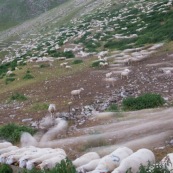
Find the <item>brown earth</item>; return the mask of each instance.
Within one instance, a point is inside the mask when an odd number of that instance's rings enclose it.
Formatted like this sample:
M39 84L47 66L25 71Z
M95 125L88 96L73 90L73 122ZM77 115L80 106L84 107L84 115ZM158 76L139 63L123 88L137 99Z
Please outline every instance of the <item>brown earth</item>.
M110 97L114 98L114 96L119 94L122 86L127 90L129 90L135 95L139 95L143 93L150 92L158 93L167 98L169 102L167 106L171 106L173 99L173 76L166 76L158 69L161 67L173 67L173 57L163 52L160 54L156 54L145 60L136 64L132 64L128 67L131 71L129 79L121 79L119 75L114 74L113 76L118 78L115 87L106 87L105 81L101 80L105 77L105 73L109 72L110 68L100 69L86 68L82 71L67 75L64 77L58 78L54 78L32 85L20 88L19 91L24 93L32 99L23 103L21 108L17 109L15 108L16 104L10 103L6 108L4 103L11 93L7 92L0 94L0 97L2 101L3 109L0 110L0 116L1 124L12 122L22 123L22 119L29 118L36 120L40 119L47 114L47 110L32 111L28 111L28 107L36 102L56 103L59 112L69 110L68 102L72 102L71 107L81 107L81 105L89 105L99 98L106 99ZM91 119L81 126L77 126L77 130L71 131L69 132L68 136L64 136L66 139L60 139L49 144L52 147L64 147L70 158L74 158L87 150L93 150L97 151L102 155L106 154L120 145L124 145L132 147L135 150L139 148L146 147L152 149L156 155L158 160L164 156L168 152L173 152L173 148L170 146L155 151L154 147L165 146L165 140L170 140L173 135L173 108L165 108L162 110L154 110L141 112L125 113L118 113L112 118L109 117L105 119ZM71 98L70 91L81 87L85 88L81 95L81 99L72 100ZM120 105L123 97L117 96L115 101ZM111 66L111 70L117 71L118 67ZM17 115L14 117L10 118L9 115ZM164 64L155 65L158 62ZM100 146L105 146L104 149ZM20 102L19 107L21 106Z

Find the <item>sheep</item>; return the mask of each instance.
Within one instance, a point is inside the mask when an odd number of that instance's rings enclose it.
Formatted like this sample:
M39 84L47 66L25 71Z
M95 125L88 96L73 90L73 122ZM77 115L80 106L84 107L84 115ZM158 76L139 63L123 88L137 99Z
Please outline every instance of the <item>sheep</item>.
M10 146L5 148L0 149L0 154L7 153L5 152L10 152L10 151L18 149L18 147L14 146Z
M169 173L173 173L173 153L170 153L166 155L160 162L161 165L166 166L167 166L167 169L171 172Z
M126 158L132 154L134 152L129 148L125 147L121 147L117 149L111 153L112 154L107 155L101 159L98 165L95 169L96 170L100 170L105 172L109 172L113 171L116 167L118 167L122 160Z
M7 71L6 75L8 76L14 73L10 70L8 71Z
M61 63L60 66L60 67L64 67L69 63L67 62L63 62L65 63Z
M108 67L109 63L108 65L108 62L100 62L99 65L101 67Z
M73 161L72 162L73 164L76 168L86 164L90 161L93 160L98 159L101 157L95 152L90 152L88 153L87 153L81 156Z
M61 162L61 161L66 159L66 156L64 155L56 155L56 156L50 159L45 160L40 164L36 167L39 168L42 170L46 169L50 169L54 168L57 164Z
M40 140L39 144L40 146L44 146L45 145L47 141L54 140L52 139L57 138L57 135L61 134L67 131L68 125L67 121L61 118L57 118L56 120L55 118L55 122L58 124L56 125L50 129L44 134Z
M128 69L126 69L122 71L121 74L121 78L122 80L124 76L125 77L128 79L128 76L130 72L130 70Z
M25 150L29 148L23 147L25 148L20 148L15 150L9 151L11 152L7 152L5 153L0 155L0 161L1 163L5 163L6 162L6 158L7 158L12 155L19 154L22 152L27 151Z
M107 73L106 74L106 78L110 78L113 73L111 72Z
M36 140L32 135L27 132L23 132L20 139L21 146L23 147L26 146L24 147L29 146L37 146L38 142Z
M9 164L10 165L16 162L18 162L21 157L25 155L30 155L38 151L38 149L34 147L35 148L31 147L33 148L25 148L25 150L21 151L22 152L17 154L11 155L6 159L6 164Z
M51 115L52 118L54 113L55 113L56 109L56 108L55 104L50 104L48 108L48 110Z
M93 171L97 166L100 161L100 159L94 159L96 160L92 160L88 163L79 167L77 169L76 168L77 172L83 173Z
M54 119L50 116L47 116L43 118L39 123L39 128L42 129L48 129L53 126L55 122L54 123Z
M120 166L115 169L114 170L112 173L123 173L130 169L132 173L137 173L139 170L140 165L147 166L149 162L152 164L156 163L155 162L155 157L152 151L144 148L143 149L139 149L139 150L132 154L128 157L121 161Z
M128 58L124 60L124 65L130 65L132 63L132 59L130 58Z
M45 163L44 161L50 160L55 157L57 157L55 156L59 157L57 156L65 158L66 156L65 152L64 151L64 150L60 151L59 151L47 154L35 159L29 160L26 164L26 168L30 170L35 166L40 164L44 162ZM39 167L41 167L40 165Z
M13 145L11 144L13 143L7 142L4 142L0 143L0 149L5 148Z
M43 156L48 155L50 154L59 152L60 153L66 155L65 151L59 148L58 149L44 148L42 149L41 149L37 152L33 153L32 155L28 155L24 156L19 159L19 167L24 168L29 160L37 159Z
M67 65L66 64L65 69L71 70L73 68L71 66Z
M58 60L66 60L66 57L60 57L58 58L56 59Z
M105 78L104 81L107 82L105 83L109 85L109 87L113 86L114 88L115 84L115 82L118 80L115 78L111 77L109 78Z
M71 93L73 99L76 97L74 96L78 96L79 99L80 97L81 90L82 91L85 89L81 88L77 90L72 90Z

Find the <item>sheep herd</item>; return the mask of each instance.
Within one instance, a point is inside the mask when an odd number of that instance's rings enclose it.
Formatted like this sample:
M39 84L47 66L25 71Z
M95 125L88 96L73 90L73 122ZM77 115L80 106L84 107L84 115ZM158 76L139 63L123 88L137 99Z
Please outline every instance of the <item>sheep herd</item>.
M130 148L126 147L120 147L111 153L102 157L100 157L98 153L94 152L90 152L86 153L72 161L72 162L76 169L78 173L99 173L103 172L106 173L110 172L115 173L124 173L130 169L132 173L137 173L139 170L141 165L146 166L150 163L151 165L155 164L155 157L154 153L150 150L145 148L140 149L134 152ZM67 156L64 150L59 148L54 149L50 148L42 148L31 146L26 146L21 148L14 146L9 142L2 142L0 145L0 162L5 163L11 165L17 165L22 168L25 168L29 170L33 168L41 169L42 170L47 169L51 169L56 166L56 164L67 158ZM157 164L165 166L166 164L171 173L173 172L173 153L168 154Z

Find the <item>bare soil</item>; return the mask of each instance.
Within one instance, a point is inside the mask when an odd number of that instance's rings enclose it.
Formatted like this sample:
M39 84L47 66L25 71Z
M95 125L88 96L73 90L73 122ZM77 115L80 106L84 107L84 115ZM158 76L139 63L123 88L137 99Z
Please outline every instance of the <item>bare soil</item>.
M106 87L106 83L102 80L105 78L105 74L111 70L108 68L103 69L99 68L95 69L91 68L87 68L82 72L71 74L61 78L53 78L50 80L46 80L40 83L36 83L32 86L23 87L19 90L32 98L33 99L22 103L22 108L16 109L15 104L8 104L8 106L4 106L5 100L9 97L9 93L4 93L0 95L2 101L3 109L0 110L0 123L3 124L14 122L23 124L22 119L29 118L33 118L33 120L38 120L48 114L47 110L32 111L28 111L28 109L34 102L49 103L55 103L57 106L58 112L65 111L69 111L69 107L68 103L72 102L71 107L80 107L84 105L92 104L96 99L101 98L105 99L119 94L122 86L126 89L131 91L134 95L138 95L149 92L162 94L161 95L168 99L168 106L162 109L158 109L126 113L117 113L115 116L104 119L95 118L94 116L87 120L85 124L81 126L77 126L77 129L69 131L68 135L61 139L56 140L46 144L46 146L57 147L63 147L72 159L78 156L83 152L95 150L101 155L107 154L119 146L124 145L128 146L135 150L144 147L152 149L155 153L158 160L160 159L169 152L173 152L172 146L168 146L161 149L154 150L155 147L168 145L164 141L169 141L173 135L173 109L169 108L173 102L173 75L169 76L165 76L159 68L166 67L173 67L173 57L163 53L159 55L156 54L141 62L133 64L127 67L131 70L129 79L121 79L119 74L114 74L113 76L118 78L115 87ZM81 88L85 88L81 95L81 99L72 100L70 94L71 90ZM123 98L119 96L115 98L119 105ZM110 69L113 70L117 70L116 66ZM15 117L11 117L10 115L15 115Z

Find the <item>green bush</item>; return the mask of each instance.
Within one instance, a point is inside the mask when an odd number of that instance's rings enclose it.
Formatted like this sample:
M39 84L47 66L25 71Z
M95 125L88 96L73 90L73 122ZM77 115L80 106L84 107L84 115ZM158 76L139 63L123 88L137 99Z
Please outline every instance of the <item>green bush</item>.
M49 67L49 65L47 64L40 64L40 66L38 67L42 68Z
M7 164L4 164L0 165L0 173L13 173L13 172L12 168L8 165Z
M106 111L113 112L118 112L118 106L115 104L111 104L106 110Z
M14 81L16 79L13 77L7 77L5 80L5 84L8 84Z
M35 77L30 74L31 73L26 73L23 78L24 80L33 79Z
M72 64L78 64L83 63L83 60L77 59L73 61Z
M0 127L0 139L4 139L13 143L18 143L20 141L20 137L23 131L24 132L29 132L30 134L34 134L36 131L33 129L29 127L15 124L13 123L11 123Z
M94 67L99 67L100 62L104 62L103 61L97 60L93 62L91 66Z
M13 93L10 99L11 100L23 101L27 100L27 97L22 94L18 93L15 93L14 95Z
M123 99L122 105L123 103L123 109L126 110L139 110L149 108L153 108L158 107L163 105L165 101L164 100L161 96L162 95L156 94L149 93L142 95L136 98L132 97L127 97L129 98Z

